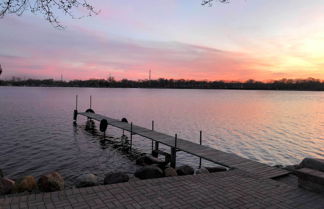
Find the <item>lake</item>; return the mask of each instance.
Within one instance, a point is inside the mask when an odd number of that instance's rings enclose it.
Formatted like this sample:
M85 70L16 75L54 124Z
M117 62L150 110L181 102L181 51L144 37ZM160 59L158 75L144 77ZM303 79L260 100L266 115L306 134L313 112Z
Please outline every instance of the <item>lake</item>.
M287 165L299 163L304 157L324 157L324 92L282 91L209 90L175 89L126 89L66 88L0 87L0 167L10 178L17 178L26 175L38 176L51 171L59 171L65 178L68 185L72 185L76 177L83 173L89 172L97 174L102 179L105 173L116 170L132 173L137 169L135 163L127 155L113 148L111 144L101 143L102 134L93 134L85 130L86 119L79 116L77 126L73 126L73 111L75 107L75 95L79 96L79 111L83 111L89 108L89 96L92 95L92 107L97 113L118 119L125 117L135 124L150 128L152 119L155 121L155 130L172 135L177 133L179 137L199 143L199 130L203 131L203 144L230 153L271 165ZM145 152L149 152L151 148L151 142L135 135L134 142L136 149ZM177 163L198 166L198 158L179 152ZM121 137L121 130L109 127L108 135Z

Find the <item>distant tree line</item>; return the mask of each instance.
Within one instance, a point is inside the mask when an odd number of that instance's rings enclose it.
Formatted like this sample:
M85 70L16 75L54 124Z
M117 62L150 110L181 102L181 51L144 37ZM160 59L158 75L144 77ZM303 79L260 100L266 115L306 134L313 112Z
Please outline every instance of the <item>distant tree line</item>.
M62 81L50 79L39 80L35 79L22 79L13 77L11 80L0 80L0 86L23 86L46 87L84 87L107 88L168 88L191 89L240 89L263 90L307 90L324 91L324 81L312 78L304 79L284 79L268 82L264 82L252 80L248 80L244 82L232 81L202 81L178 79L179 80L162 78L155 80L137 80L137 81L125 79L117 81L111 77L106 80L104 79L77 80L67 81Z

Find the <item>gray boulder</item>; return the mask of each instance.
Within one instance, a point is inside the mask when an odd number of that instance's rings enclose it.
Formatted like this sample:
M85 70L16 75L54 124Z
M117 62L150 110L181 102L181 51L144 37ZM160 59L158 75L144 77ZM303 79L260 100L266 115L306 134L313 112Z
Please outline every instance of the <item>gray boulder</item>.
M217 166L213 167L204 167L210 172L208 173L220 172L227 171L227 168L222 166Z
M161 165L165 165L165 162L164 161L154 157L150 155L144 155L140 157L136 160L136 164L139 165L145 166L146 165L154 165L152 164Z
M299 167L302 168L308 168L324 172L324 159L314 158L306 158L300 163Z
M201 174L206 174L210 173L207 169L202 167L203 168L197 169L196 168L195 173L196 175Z
M24 177L17 182L16 187L17 191L20 192L24 192L26 191L31 192L36 190L37 188L37 184L35 178L32 176L26 176Z
M181 166L176 169L177 173L179 176L188 175L193 175L194 173L194 169L190 166L186 165L182 165L184 166Z
M165 169L164 172L165 177L170 177L179 175L177 173L177 172L174 168L170 167L169 167Z
M76 182L76 187L80 188L83 187L88 187L98 185L98 179L96 175L92 174L84 174L82 175L81 175L76 179L77 183Z
M9 194L14 192L15 188L15 182L13 180L5 178L0 178L0 194L3 195Z
M41 176L38 181L38 186L41 192L48 192L59 191L64 189L64 180L62 176L58 173L57 172L54 172L44 175Z
M105 186L107 184L113 184L117 183L128 182L129 180L129 176L125 173L119 172L115 172L117 173L109 173L105 175L104 182Z
M136 164L138 165L145 166L146 165L145 162L146 155L145 155L138 157L136 160Z
M135 175L135 177L142 179L147 179L158 178L163 177L163 172L159 167L153 166L146 166L137 170L136 171L134 175Z
M154 166L159 167L163 172L166 167L166 165L164 164L153 164L150 166Z

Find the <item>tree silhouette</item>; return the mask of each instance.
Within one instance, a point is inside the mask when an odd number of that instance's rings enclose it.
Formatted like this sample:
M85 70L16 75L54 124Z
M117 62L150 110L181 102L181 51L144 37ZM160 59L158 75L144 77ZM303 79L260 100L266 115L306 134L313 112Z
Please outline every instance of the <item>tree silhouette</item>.
M23 14L25 11L29 11L35 14L39 14L43 15L46 20L54 26L60 28L64 28L59 19L59 14L62 13L69 16L73 18L81 18L85 16L91 16L99 13L97 12L93 6L89 4L86 0L0 0L0 18L2 18L8 14L15 14L19 16ZM75 14L77 9L84 8L87 14L83 16L76 16Z
M302 79L284 79L268 82L257 81L250 79L244 82L240 81L221 81L223 80L209 81L204 80L202 81L190 80L178 79L180 80L160 78L156 80L136 80L138 81L123 79L118 81L113 79L109 80L101 79L79 80L64 81L49 79L42 80L28 79L22 79L13 76L11 80L0 80L0 86L43 86L52 87L56 86L65 87L84 87L107 88L170 88L193 89L236 89L259 90L301 90L324 91L324 81L312 78Z
M64 27L59 20L59 13L62 13L71 17L79 19L85 16L90 16L98 14L94 7L85 0L0 0L0 18L2 18L8 14L15 14L20 16L27 10L35 14L39 14L43 15L46 20L54 26L60 28L64 28ZM212 3L217 1L223 3L228 3L230 0L202 0L202 5L212 5ZM75 10L79 8L83 8L86 10L87 14L83 16L75 16Z

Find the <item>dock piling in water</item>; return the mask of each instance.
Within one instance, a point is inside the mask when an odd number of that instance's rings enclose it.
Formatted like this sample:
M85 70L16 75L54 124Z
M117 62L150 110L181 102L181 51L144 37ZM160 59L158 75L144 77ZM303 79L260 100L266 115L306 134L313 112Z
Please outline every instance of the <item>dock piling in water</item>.
M92 96L90 94L90 109L92 109Z
M154 142L152 138L151 143L151 150L153 153L154 146ZM152 131L154 131L154 120L152 120Z
M200 130L200 145L202 145L202 130ZM200 156L199 158L199 168L201 168L202 163L202 159Z
M76 102L75 106L76 104L73 116L74 123L76 123L77 119L78 111L78 95L76 95Z
M77 110L74 110L73 119L75 123L77 119L78 111Z
M78 95L76 95L76 105L75 110L78 110Z
M171 159L170 166L173 168L177 167L176 166L176 158L177 146L177 142L178 138L176 133L175 135L175 138L174 147L171 147Z
M157 158L158 156L159 146L159 142L157 141L155 141L155 147L153 152L152 153L153 156Z
M130 150L132 150L132 146L133 132L133 124L131 121L131 125L130 136Z
M125 117L121 119L121 122L128 123L127 117L126 119ZM122 129L122 136L126 135L124 133L124 131L126 130Z

